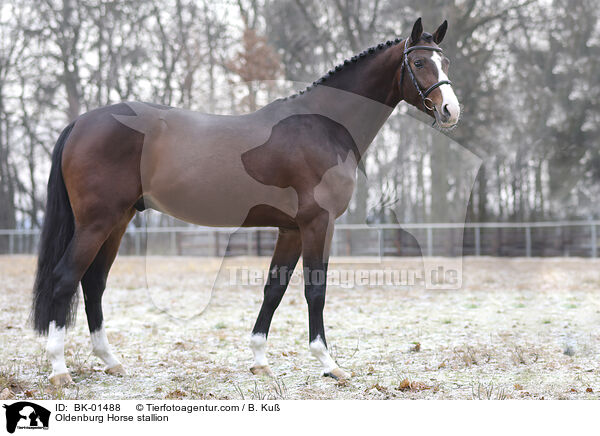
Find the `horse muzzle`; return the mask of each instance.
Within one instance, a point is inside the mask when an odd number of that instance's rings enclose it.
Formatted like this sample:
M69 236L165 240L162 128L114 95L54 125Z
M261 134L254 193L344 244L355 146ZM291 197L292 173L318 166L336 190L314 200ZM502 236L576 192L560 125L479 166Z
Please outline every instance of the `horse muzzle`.
M450 103L443 102L439 107L435 105L433 111L437 122L441 127L445 128L449 128L455 126L458 122L460 115L460 108L458 104Z

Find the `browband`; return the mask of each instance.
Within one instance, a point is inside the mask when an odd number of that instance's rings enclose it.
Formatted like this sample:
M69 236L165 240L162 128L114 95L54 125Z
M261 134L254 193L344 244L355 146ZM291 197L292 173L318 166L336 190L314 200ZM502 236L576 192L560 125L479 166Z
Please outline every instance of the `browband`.
M413 47L406 48L404 52L405 55L408 54L413 51L418 50L425 50L439 52L443 52L442 48L437 47L425 46L411 46Z

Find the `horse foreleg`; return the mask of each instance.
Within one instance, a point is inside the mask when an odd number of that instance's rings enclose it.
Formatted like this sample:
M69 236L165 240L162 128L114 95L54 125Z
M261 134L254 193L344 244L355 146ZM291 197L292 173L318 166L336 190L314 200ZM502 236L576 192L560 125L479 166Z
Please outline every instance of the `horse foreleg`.
M305 289L305 297L308 305L309 323L309 346L311 353L320 361L323 371L323 375L338 379L345 379L349 377L345 372L341 370L328 351L325 336L323 314L325 300L327 271L329 252L333 231L333 222L329 213L324 212L300 227L301 234Z
M301 243L300 234L297 229L280 229L269 271L267 282L264 289L264 299L256 322L251 335L250 344L254 357L254 363L250 370L254 375L272 375L266 356L266 342L273 315L279 304L286 290L301 252Z

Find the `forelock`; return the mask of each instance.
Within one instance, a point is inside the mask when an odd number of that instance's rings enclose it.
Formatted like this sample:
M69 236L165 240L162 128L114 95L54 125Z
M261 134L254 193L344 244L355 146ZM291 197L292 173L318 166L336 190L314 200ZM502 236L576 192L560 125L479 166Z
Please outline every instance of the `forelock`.
M433 35L429 33L425 32L423 32L421 36L421 40L422 40L426 42L431 43L433 42Z

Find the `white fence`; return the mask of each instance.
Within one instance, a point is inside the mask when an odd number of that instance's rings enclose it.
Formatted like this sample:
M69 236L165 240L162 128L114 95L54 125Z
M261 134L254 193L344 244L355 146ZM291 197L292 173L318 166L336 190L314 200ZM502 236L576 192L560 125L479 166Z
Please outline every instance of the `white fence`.
M486 255L513 256L572 256L597 257L598 251L597 227L600 221L564 221L556 222L504 223L499 222L481 223L420 223L363 225L337 224L332 247L332 255L381 255L406 256L425 255L429 256ZM277 228L243 228L239 229L198 227L165 227L131 228L126 232L121 249L121 254L141 255L147 252L164 255L208 255L212 256L231 255L270 255L275 244ZM0 254L35 254L39 241L39 230L18 230L0 230Z

